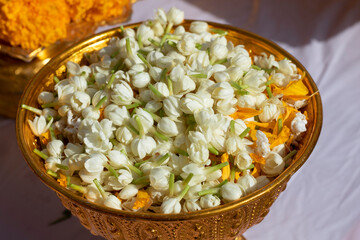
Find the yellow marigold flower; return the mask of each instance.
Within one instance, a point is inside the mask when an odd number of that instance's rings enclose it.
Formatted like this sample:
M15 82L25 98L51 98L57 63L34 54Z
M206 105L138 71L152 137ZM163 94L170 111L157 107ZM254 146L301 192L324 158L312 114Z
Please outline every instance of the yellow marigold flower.
M134 204L133 209L138 210L136 209L140 209L146 207L150 204L151 204L151 200L150 196L146 191L142 190L140 190L137 195L136 200Z
M67 180L66 176L60 173L59 174L59 178L56 180L59 182L60 186L65 187L67 187Z
M222 180L225 180L229 178L230 174L230 164L228 164L228 165L222 168ZM225 162L229 162L229 155L227 153L223 153L225 154L222 154L221 159L221 163Z

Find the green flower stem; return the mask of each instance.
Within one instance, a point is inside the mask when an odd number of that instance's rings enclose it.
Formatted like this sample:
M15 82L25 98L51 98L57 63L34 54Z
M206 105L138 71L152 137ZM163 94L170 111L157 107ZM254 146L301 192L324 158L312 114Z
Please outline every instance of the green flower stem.
M254 115L254 120L258 122L260 122L259 116L257 114L255 117Z
M222 64L227 62L228 61L227 58L223 58L225 59L221 59L214 62L213 65L218 64Z
M140 50L141 49L143 48L142 38L141 34L138 34L137 39Z
M202 44L198 43L196 43L195 46L198 50L201 50L202 48Z
M43 108L52 108L58 106L59 106L59 102L54 102L50 103L46 103L40 106Z
M125 125L127 129L137 135L139 135L140 134L138 130L129 123L128 123Z
M151 91L155 94L155 96L161 99L164 99L165 98L163 94L158 91L150 82L148 85L148 86Z
M279 118L278 123L278 133L280 133L283 127L283 122L281 118Z
M230 162L225 162L221 163L217 165L205 168L206 173L209 174L214 172L230 164L228 163Z
M168 68L165 68L161 71L160 76L161 81L165 82L167 78L166 75L168 70L166 69Z
M116 75L113 73L110 78L105 88L105 89L109 90L111 87L111 86L113 83L115 79Z
M183 185L188 185L192 178L193 177L193 173L190 173L183 182Z
M285 162L292 158L297 152L297 150L294 150L292 151L283 158L284 163Z
M52 141L57 139L53 128L51 125L49 128L50 136Z
M262 70L259 66L252 64L251 67L252 68L256 70Z
M155 136L161 140L165 141L169 141L169 138L166 136L155 130L151 132L155 135Z
M90 76L88 81L87 82L88 85L91 85L95 83L95 77L92 73L91 76Z
M118 144L119 142L115 139L113 138L109 140L112 144L114 146Z
M207 74L193 74L188 76L191 76L189 77L200 78L207 78Z
M174 181L175 177L173 173L170 174L169 183L169 197L172 197L174 194Z
M169 76L167 78L167 85L169 90L169 94L170 96L173 95L173 85L171 80Z
M119 175L116 171L110 164L106 163L105 166L106 170L107 168L108 170L111 174L112 175L116 177L117 179L119 176Z
M265 86L269 86L271 84L275 82L273 81L275 80L271 79L264 83Z
M181 155L186 156L188 157L189 155L186 151L179 148L177 148L176 147L175 152Z
M141 137L145 135L144 129L139 116L137 114L135 117L135 120L137 124L139 130L139 134Z
M230 176L230 182L234 182L235 178L236 170L235 166L231 169Z
M60 81L58 77L54 75L53 79L55 83L59 83Z
M144 176L140 177L132 181L132 184L137 185L141 185L143 184L148 185L150 183L149 176Z
M177 44L173 41L167 41L168 45L176 49L177 49Z
M134 103L126 106L125 105L126 109L131 109L139 107L141 104L139 103Z
M167 152L166 154L162 156L162 157L157 160L156 159L155 165L159 166L167 160L170 156L169 152L168 154Z
M225 180L223 181L214 187L216 188L220 188L227 183L228 183L228 180Z
M231 133L233 133L234 135L235 131L235 122L236 121L232 120L230 122L230 129Z
M46 160L48 157L46 154L35 148L33 151L34 153L43 159Z
M55 178L59 178L59 175L55 172L51 170L47 170L46 173L51 176Z
M124 32L125 30L122 24L119 28L120 28L121 32Z
M203 196L209 194L217 194L219 192L220 188L210 188L210 189L199 191L198 194L199 196Z
M85 187L78 185L74 184L70 184L69 186L70 188L79 192L83 194L85 194L87 191L86 187Z
M127 165L126 165L130 170L140 176L143 176L143 172L141 170L134 166L130 164L129 164Z
M273 96L273 95L269 86L267 86L266 89L269 99L270 98L274 97Z
M102 98L101 99L97 104L96 103L95 110L99 110L104 103L107 99L107 96L105 96Z
M128 38L126 38L126 49L127 53L129 56L133 56L133 54L130 44L130 39Z
M118 48L117 50L113 52L110 56L110 58L115 58L120 52Z
M69 167L65 165L57 163L54 165L60 169L65 170L69 170Z
M242 139L250 132L251 128L249 127L248 127L238 136Z
M186 185L182 192L179 194L178 199L180 200L186 195L189 190L190 186L188 185Z
M147 162L149 162L149 160L143 160L145 161L138 162L133 165L138 168L139 167L143 164Z
M149 40L149 42L157 47L160 47L160 43L151 38L147 39Z
M95 178L93 181L97 188L100 193L105 200L107 197L106 193L105 192L105 191L98 180L98 179Z
M149 52L142 49L139 49L138 52L139 53L145 56L146 56L150 53Z
M165 31L164 35L168 34L171 30L173 26L173 23L171 22L169 22L165 30Z
M250 170L254 168L255 167L254 164L252 164L245 170Z
M153 67L150 65L150 64L142 54L138 53L137 54L137 55L142 62L149 68Z
M41 115L42 114L42 110L36 108L23 104L22 103L21 108L24 109L28 110L38 115Z
M67 187L70 187L71 183L71 178L68 174L66 177Z
M223 36L228 34L228 32L224 30L213 28L208 29L212 32Z
M125 65L123 61L124 60L119 60L114 66L111 71L114 73L118 71L119 70L123 69L123 68ZM95 77L94 80L95 82Z
M159 122L161 118L161 117L157 115L149 110L145 108L142 109L147 112L151 115L154 120L154 121Z
M220 154L218 150L214 147L210 145L208 148L208 150L212 153L216 155L219 155Z

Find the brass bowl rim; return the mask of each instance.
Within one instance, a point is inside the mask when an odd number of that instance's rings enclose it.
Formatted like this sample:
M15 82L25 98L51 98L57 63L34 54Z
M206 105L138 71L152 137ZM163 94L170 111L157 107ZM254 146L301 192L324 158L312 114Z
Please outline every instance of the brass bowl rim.
M313 128L312 136L309 140L307 147L303 150L303 154L278 176L267 185L250 194L235 201L220 205L216 207L210 208L188 213L168 214L145 212L133 212L113 209L90 202L83 197L62 187L56 182L35 166L32 160L31 155L26 152L24 140L21 133L21 127L24 123L24 111L22 111L21 106L26 98L28 89L44 71L48 68L56 70L53 66L59 67L56 63L70 56L72 52L76 52L89 45L93 44L97 41L101 40L110 33L115 33L119 28L114 28L91 36L80 42L70 47L49 61L28 83L19 102L16 119L16 131L17 141L22 154L27 163L35 174L49 187L56 192L80 204L84 207L111 215L137 219L147 219L157 221L174 221L209 217L237 209L250 203L255 201L275 188L281 183L292 176L306 161L315 147L321 131L323 116L322 104L320 94L314 95L317 111L313 119L317 119ZM299 68L305 72L311 86L313 92L317 92L318 89L311 76L302 64L291 54L272 41L253 33L234 26L208 21L205 21L210 25L222 29L232 30L248 36L264 43L268 46L278 51L287 57ZM141 21L136 23L124 25L125 28L132 28L142 23ZM182 24L188 23L199 20L186 19Z

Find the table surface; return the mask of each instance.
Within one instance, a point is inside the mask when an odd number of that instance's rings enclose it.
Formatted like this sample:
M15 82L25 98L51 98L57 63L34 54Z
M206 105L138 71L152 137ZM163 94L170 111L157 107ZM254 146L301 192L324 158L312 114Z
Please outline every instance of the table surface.
M351 240L360 239L360 208L358 204L360 197L359 179L360 173L359 161L360 151L360 110L359 106L360 90L360 1L352 0L337 1L333 0L324 1L302 0L287 1L283 0L266 1L210 0L143 0L134 4L131 22L146 20L152 17L156 8L161 7L166 10L175 6L185 11L185 17L191 19L199 19L229 24L254 32L277 43L297 58L308 70L317 84L323 101L324 115L323 129L317 145L307 162L291 179L286 190L275 203L264 221L248 230L245 235L249 240L264 239L298 239L335 240L342 239ZM40 239L44 238L57 240L72 239L102 239L90 234L75 217L58 224L49 226L49 223L60 217L64 209L54 192L49 190L30 170L23 159L16 142L14 119L0 118L0 150L1 154L0 177L0 239Z

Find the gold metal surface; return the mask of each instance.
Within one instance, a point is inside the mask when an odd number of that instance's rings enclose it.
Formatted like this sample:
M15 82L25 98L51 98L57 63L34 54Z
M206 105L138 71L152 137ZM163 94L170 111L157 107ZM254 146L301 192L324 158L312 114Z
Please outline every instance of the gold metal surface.
M236 201L213 208L190 213L170 214L158 214L146 212L131 212L112 209L92 203L73 192L61 187L54 179L46 174L42 160L32 152L34 145L38 145L35 138L26 122L34 117L33 113L19 108L17 114L16 130L18 143L25 159L36 175L48 186L56 192L65 207L78 217L81 223L95 235L99 235L109 239L241 239L241 234L255 224L260 223L268 213L271 206L284 189L291 176L305 163L315 146L319 136L322 124L322 107L320 95L316 93L310 100L305 109L308 113L308 130L292 163L285 171L270 183L262 188ZM65 63L70 60L78 63L84 60L83 54L97 50L105 46L111 37L120 35L116 29L96 35L82 42L54 58L30 81L25 90L20 102L32 106L37 106L37 98L38 94L53 85L53 74L59 76L65 73ZM274 43L255 34L230 26L210 22L208 26L229 31L227 38L235 44L244 44L247 50L251 50L253 54L260 54L261 52L272 53L278 60L286 57L296 64L300 69L306 73L305 82L311 94L319 91L308 72L294 57ZM188 28L191 20L186 20L184 25ZM138 23L126 26L131 27L139 26Z

